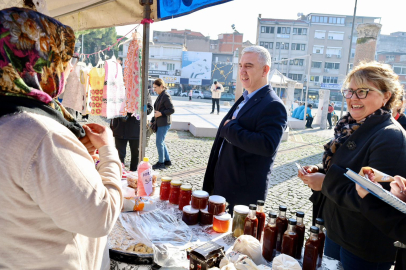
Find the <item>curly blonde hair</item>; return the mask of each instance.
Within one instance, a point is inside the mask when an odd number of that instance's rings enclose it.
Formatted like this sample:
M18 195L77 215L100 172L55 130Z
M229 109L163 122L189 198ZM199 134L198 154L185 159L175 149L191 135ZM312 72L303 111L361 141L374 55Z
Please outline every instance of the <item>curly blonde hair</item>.
M400 82L397 74L395 73L390 65L374 61L370 62L362 62L353 69L347 76L343 84L344 89L345 87L346 89L353 79L358 88L369 88L382 93L390 92L391 96L387 103L383 106L387 109L391 109L394 105L396 101L398 101L403 94L403 87Z

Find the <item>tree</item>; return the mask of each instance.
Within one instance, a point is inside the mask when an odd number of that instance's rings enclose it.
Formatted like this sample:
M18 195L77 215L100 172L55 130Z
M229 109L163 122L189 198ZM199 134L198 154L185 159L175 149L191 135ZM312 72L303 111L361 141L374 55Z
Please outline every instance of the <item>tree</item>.
M79 31L75 33L78 41L82 42L82 34L83 36L84 50L83 54L88 54L96 52L105 49L110 46L114 44L117 40L117 33L115 27L110 27L112 28L107 28L88 30ZM110 51L105 51L104 54L109 56L110 59L113 55L113 51L117 58L118 52L118 47L114 45L114 48L111 48ZM97 54L91 56L85 61L90 61L94 67L96 65L99 59Z

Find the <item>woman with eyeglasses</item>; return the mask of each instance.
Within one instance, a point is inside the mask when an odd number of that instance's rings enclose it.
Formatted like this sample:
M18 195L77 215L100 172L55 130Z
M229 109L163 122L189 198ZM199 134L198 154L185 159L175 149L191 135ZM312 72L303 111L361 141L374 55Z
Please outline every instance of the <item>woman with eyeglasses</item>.
M344 176L347 167L357 172L366 165L391 175L406 175L406 132L391 115L391 110L395 102L402 93L402 87L397 76L389 66L378 62L361 63L350 72L344 81L342 93L346 100L348 107L348 112L336 125L334 138L324 146L325 151L320 165L305 166L306 174L299 172L298 176L314 191L310 199L313 203L313 218L320 217L324 219L327 232L324 254L341 261L345 270L381 269L386 270L391 268L395 258L396 250L393 244L397 239L391 238L378 229L375 223L386 223L385 219L377 220L373 223L362 214L361 208L362 198L357 194L356 185L350 180ZM390 189L389 184L383 184L384 188Z

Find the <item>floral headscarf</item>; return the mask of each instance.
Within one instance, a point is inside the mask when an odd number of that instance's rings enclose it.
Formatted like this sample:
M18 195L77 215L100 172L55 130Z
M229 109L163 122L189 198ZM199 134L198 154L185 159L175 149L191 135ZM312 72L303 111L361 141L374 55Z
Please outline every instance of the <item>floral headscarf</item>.
M73 132L78 136L82 137L84 133L80 126L55 98L62 93L65 83L64 72L70 61L74 52L75 38L73 30L69 27L64 25L52 18L32 10L23 8L8 8L0 11L0 96L24 98L23 103L27 103L26 99L35 100L55 110L62 118L70 123L61 120L65 126L75 126L76 131L80 130L80 133Z
M69 27L64 25L52 18L32 10L21 8L11 8L0 11L0 94L22 96L33 98L48 104L62 92L64 84L64 72L74 52L75 37L73 30Z

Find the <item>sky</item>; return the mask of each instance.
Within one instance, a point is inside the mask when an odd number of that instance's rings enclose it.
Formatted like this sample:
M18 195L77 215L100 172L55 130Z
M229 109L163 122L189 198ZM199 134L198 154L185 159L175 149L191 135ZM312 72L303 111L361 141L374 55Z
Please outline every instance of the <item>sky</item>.
M189 29L196 32L201 32L203 35L208 36L212 39L217 39L218 35L224 33L233 33L231 25L234 24L237 31L244 34L244 41L248 40L255 44L256 38L257 20L259 13L264 18L291 19L297 19L297 14L302 13L306 15L310 13L320 13L344 15L353 15L354 11L355 0L283 0L279 1L271 0L235 0L204 9L178 18L152 23L150 35L152 37L153 30L160 31L169 31L173 28L180 30ZM381 23L382 25L381 34L388 34L392 32L402 31L406 31L406 24L402 23L406 6L406 1L402 0L358 0L357 5L357 16L364 16L381 17ZM118 34L124 35L137 25L129 25L127 26L116 27ZM142 33L142 25L138 28Z

